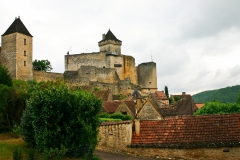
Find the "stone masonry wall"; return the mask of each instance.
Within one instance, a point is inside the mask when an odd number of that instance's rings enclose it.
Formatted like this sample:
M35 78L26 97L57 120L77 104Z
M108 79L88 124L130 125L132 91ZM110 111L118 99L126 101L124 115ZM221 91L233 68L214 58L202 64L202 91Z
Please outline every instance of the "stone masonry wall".
M132 132L132 121L124 121L122 122L105 122L101 124L99 128L99 132L98 136L99 140L97 147L97 149L102 150L125 150L127 146L131 144Z
M1 43L5 45L2 45L0 61L8 70L10 74L13 79L16 79L16 47L15 43L11 43L16 41L16 34L12 34L3 36L2 37Z
M43 81L47 82L45 81L50 81L63 80L64 78L63 74L61 73L45 72L41 71L37 71L33 70L33 79L37 81L38 82Z
M97 52L98 53L89 53L85 54L85 53L73 55L65 55L65 71L76 71L82 66L94 66L100 68L106 67L106 62L105 53L101 53Z
M198 160L235 160L239 159L240 155L240 147L230 147L208 148L203 148L181 149L156 148L152 148L147 146L145 147L131 148L131 142L133 122L131 121L124 121L122 122L102 123L100 126L98 135L99 141L96 149L111 152L118 153L122 153L136 156L163 159L175 159Z

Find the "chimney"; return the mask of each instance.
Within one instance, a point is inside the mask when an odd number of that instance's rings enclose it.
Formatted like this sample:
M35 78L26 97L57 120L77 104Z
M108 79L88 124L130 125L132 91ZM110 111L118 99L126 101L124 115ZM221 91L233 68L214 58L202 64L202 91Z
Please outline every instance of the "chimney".
M140 134L140 119L138 114L137 113L135 120L135 128L136 136L139 136Z
M182 92L182 95L186 95L186 93L184 92Z
M103 41L106 37L106 35L104 34L102 34L102 39Z

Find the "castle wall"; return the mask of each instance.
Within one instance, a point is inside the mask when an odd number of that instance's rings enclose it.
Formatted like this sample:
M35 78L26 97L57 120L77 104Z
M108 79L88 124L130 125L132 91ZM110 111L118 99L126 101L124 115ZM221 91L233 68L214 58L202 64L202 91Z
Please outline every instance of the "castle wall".
M31 80L33 79L32 64L32 45L33 47L32 41L32 37L24 35L24 34L17 33L16 40L16 60L17 58L16 65L16 79L27 80Z
M138 76L136 70L135 63L135 59L131 56L124 55L123 58L124 71L123 75L124 73L124 78L129 78L131 82L131 83L136 84L138 84Z
M12 78L14 79L18 78L16 76L16 46L14 42L16 42L17 35L15 33L3 36L1 41L3 45L2 44L1 55L0 60L2 64L3 65L7 68Z
M101 52L96 52L98 53L85 53L73 55L65 55L65 71L76 71L82 66L94 66L100 68L106 67L106 62L105 53Z
M141 91L149 92L153 92L157 90L157 77L156 72L157 74L156 67L156 63L154 62L150 62L146 63L139 64L137 69L138 77L138 83L142 89Z
M37 82L46 81L44 82L49 81L55 81L60 80L60 81L64 79L64 77L62 73L58 73L48 72L39 71L33 70L33 79L37 81Z

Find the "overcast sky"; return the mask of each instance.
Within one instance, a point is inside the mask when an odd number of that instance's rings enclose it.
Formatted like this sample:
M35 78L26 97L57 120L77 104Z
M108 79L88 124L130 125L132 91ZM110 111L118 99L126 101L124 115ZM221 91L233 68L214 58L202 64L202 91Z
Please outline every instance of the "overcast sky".
M64 56L72 45L70 54L89 53L99 51L98 43L102 38L102 34L106 33L110 28L114 35L122 41L122 54L134 56L136 65L145 62L153 61L157 63L158 90L163 90L164 86L168 86L169 94L179 94L184 91L187 93L194 94L206 90L216 89L240 84L240 0L234 0L143 0L54 0L43 0L39 1L27 0L2 0L0 3L0 17L1 21L0 30L1 36L19 15L22 21L33 36L33 58L38 60L47 59L51 62L53 68L52 72L58 72L63 73L65 69L64 64Z

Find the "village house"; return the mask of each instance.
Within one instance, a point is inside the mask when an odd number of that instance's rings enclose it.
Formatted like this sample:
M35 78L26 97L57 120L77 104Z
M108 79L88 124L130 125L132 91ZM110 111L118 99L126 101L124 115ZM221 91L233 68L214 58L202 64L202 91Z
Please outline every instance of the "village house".
M211 159L215 160L224 159L239 159L240 155L240 136L239 132L240 124L240 114L225 114L223 115L190 116L178 116L157 120L147 120L135 119L135 122L131 121L116 122L106 123L102 123L99 130L99 136L100 140L97 147L99 149L114 152L122 152L135 155L140 155L146 157L169 159L193 159L202 160Z

